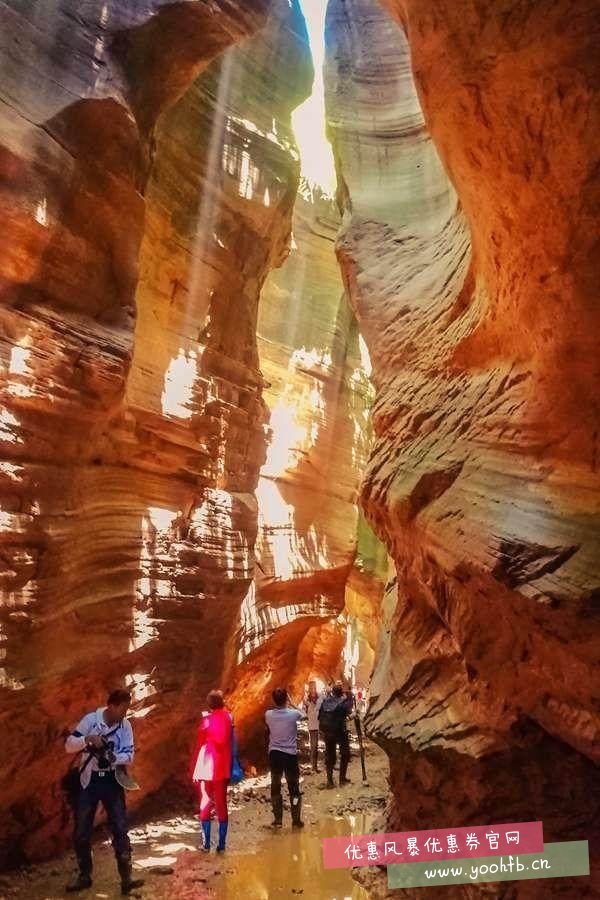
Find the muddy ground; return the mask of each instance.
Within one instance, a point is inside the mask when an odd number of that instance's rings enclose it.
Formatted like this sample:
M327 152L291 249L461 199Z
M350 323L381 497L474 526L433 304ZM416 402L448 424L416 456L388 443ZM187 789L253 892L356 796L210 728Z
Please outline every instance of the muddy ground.
M237 788L231 789L230 824L227 852L222 855L200 853L200 826L191 807L152 818L131 830L136 874L146 879L145 885L130 896L144 900L203 900L208 897L229 900L298 900L365 900L367 895L352 879L349 870L323 870L321 844L322 837L340 834L358 834L371 831L384 808L387 791L387 757L374 745L366 741L367 783L362 782L359 758L355 746L349 773L353 784L333 790L324 790L324 774L311 774L309 766L302 764L303 817L305 829L292 831L288 805L284 813L284 829L274 832L268 827L271 820L268 774L247 779ZM121 896L112 851L105 830L101 827L94 852L94 886L78 895L65 895L64 887L74 870L74 856L70 854L53 862L4 876L0 880L0 897L9 900L52 900L56 898L79 896L86 900L111 900ZM213 845L217 841L213 824Z

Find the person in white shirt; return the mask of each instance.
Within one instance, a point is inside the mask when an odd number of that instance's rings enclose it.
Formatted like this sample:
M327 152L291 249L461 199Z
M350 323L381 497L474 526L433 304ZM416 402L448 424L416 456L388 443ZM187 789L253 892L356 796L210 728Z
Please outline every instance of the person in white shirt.
M303 711L291 705L286 689L278 688L271 693L276 708L267 710L265 716L269 738L268 748L271 777L271 798L273 813L272 827L278 828L282 826L283 808L283 799L281 793L281 781L284 774L286 779L291 805L292 827L301 828L304 824L301 819L301 798L299 782L300 776L298 757L298 737L297 726L299 721L305 718Z
M74 845L79 868L78 877L65 888L68 893L85 890L92 885L92 863L91 840L95 814L100 802L106 811L119 873L121 880L121 894L127 894L143 884L143 880L132 880L131 846L128 835L125 794L115 775L115 767L132 763L134 756L134 742L131 724L125 717L131 702L131 694L123 689L117 689L108 696L107 705L85 715L71 734L66 739L65 749L68 754L82 753L79 763L80 788L75 803Z
M319 773L318 760L319 720L319 711L323 701L323 697L317 690L316 681L312 680L308 684L308 690L303 702L303 708L308 718L308 723L310 746L311 765L314 773Z

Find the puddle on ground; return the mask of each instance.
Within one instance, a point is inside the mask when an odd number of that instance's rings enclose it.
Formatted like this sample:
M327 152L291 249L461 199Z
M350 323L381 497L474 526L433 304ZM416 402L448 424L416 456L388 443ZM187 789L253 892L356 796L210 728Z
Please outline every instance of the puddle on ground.
M265 831L259 835L259 849L254 853L237 854L227 860L233 870L217 879L213 886L217 897L226 900L237 898L248 900L306 900L367 900L367 894L352 878L350 869L324 870L321 841L325 837L371 833L374 815L358 813L342 817L331 817L323 819L318 825L307 826L301 831L292 831L289 825L278 832Z

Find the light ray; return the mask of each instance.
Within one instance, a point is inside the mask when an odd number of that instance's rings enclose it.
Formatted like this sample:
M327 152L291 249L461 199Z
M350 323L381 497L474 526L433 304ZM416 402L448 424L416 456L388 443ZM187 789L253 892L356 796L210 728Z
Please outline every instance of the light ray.
M315 73L311 96L292 113L293 128L300 151L301 163L301 174L306 181L310 192L317 185L328 198L335 195L336 177L332 150L325 133L325 110L323 68L325 53L324 33L327 4L328 0L300 0L309 38Z
M217 92L215 99L215 111L212 123L204 185L199 206L196 227L196 235L192 251L191 268L189 283L189 299L195 311L200 306L200 321L206 320L209 310L208 306L210 294L202 284L203 261L206 255L206 246L208 239L215 231L214 227L218 206L218 193L210 187L218 183L219 174L225 160L223 144L226 127L229 95L234 67L234 58L235 48L230 48L223 53Z

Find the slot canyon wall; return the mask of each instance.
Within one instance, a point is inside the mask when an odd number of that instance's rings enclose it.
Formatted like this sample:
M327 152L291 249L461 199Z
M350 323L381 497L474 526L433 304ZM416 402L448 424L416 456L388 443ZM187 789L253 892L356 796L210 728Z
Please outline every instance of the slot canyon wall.
M358 520L357 491L368 449L367 410L372 396L359 351L356 322L348 310L332 243L338 223L333 202L305 188L297 201L300 166L289 115L310 93L313 75L306 30L297 2L78 3L65 0L52 10L39 4L0 3L0 161L2 334L0 427L1 717L5 738L2 763L2 866L50 855L68 841L68 818L57 784L66 767L62 735L116 683L133 687L140 801L170 779L185 779L188 751L203 696L216 683L228 690L248 754L269 683L338 672L348 621L366 615L356 634L372 656L385 552ZM293 215L296 247L286 264ZM278 281L268 273L283 264Z
M346 286L374 363L374 442L360 498L367 518L389 550L398 573L386 591L367 727L391 758L391 791L386 824L395 830L542 819L545 840L589 839L592 860L599 853L600 660L600 524L598 458L599 336L597 219L599 210L598 4L479 2L473 0L330 0L327 24L326 100L329 131L335 150L343 222L337 248ZM544 882L544 896L598 896L597 874L590 880ZM486 885L487 896L538 897L539 885L526 882L506 888ZM444 888L444 896L470 896L483 888ZM386 893L382 878L372 890Z
M65 767L61 733L117 682L132 685L143 797L183 769L201 696L218 681L229 693L244 744L252 748L266 694L275 683L289 682L297 693L307 674L329 677L344 663L366 679L378 643L369 726L391 760L390 828L541 818L546 839L586 838L597 855L599 659L597 239L593 224L598 212L598 17L591 0L576 5L455 0L354 0L331 0L328 15L327 114L336 156L340 207L299 177L300 165L289 116L311 91L312 73L306 32L297 2L59 3L56 8L0 2L0 292L0 482L2 802L2 864L52 854L64 843L68 823L56 784ZM356 509L357 491L370 452L361 506L397 568L379 613L387 554ZM372 396L358 328L373 356L373 447L368 412ZM525 884L510 896L536 896Z
M325 681L339 675L341 659L360 658L362 669L354 675L364 679L370 676L380 614L380 602L387 573L387 553L359 517L356 495L371 443L370 414L372 388L367 372L370 363L361 356L357 326L345 296L333 245L341 222L335 201L302 178L294 209L291 253L281 268L271 272L261 295L257 331L261 370L267 380L263 395L269 411L269 445L256 492L258 502L257 569L245 601L235 645L238 650L233 702L238 714L238 727L248 739L263 742L264 726L254 712L277 684L289 684L294 697L299 700L306 678L312 675Z

